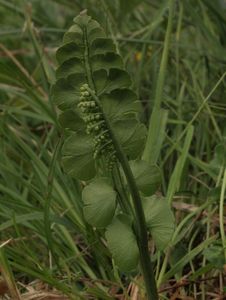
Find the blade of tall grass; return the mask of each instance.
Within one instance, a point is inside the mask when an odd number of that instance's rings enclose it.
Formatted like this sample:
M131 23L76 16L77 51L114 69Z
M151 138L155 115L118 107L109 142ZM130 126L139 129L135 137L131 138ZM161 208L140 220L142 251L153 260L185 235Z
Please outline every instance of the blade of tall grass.
M194 248L181 259L173 266L171 266L171 269L166 273L165 274L163 278L164 281L170 278L178 272L195 257L200 253L213 242L216 238L216 236L213 236L208 239L207 239L202 242L197 246Z
M159 151L155 153L153 149L158 142L158 136L153 128L157 128L161 127L161 115L160 111L161 105L163 98L163 90L164 84L167 65L170 42L172 27L174 7L174 0L169 0L169 12L168 21L162 57L157 83L155 95L155 100L153 110L150 118L149 125L149 129L146 143L143 155L143 159L147 161L152 163L156 163L159 155ZM152 155L153 151L155 154L154 158L152 160Z
M0 264L1 268L0 269L3 276L8 286L12 299L18 300L22 300L22 299L18 290L14 279L13 274L7 259L5 255L3 247L0 246Z
M169 182L167 193L166 197L169 204L170 203L171 204L173 197L175 192L179 190L181 181L182 174L186 160L188 156L188 153L189 149L192 139L194 132L194 128L195 127L191 126L189 128L188 126L187 136L186 134L184 145L182 150L181 155L177 161Z

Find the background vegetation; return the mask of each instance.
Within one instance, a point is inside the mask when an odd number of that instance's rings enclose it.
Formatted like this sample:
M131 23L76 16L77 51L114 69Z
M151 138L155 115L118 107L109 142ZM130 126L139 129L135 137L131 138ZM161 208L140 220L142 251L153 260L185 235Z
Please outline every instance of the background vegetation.
M2 276L0 280L0 294L3 299L54 299L63 299L63 294L70 299L143 299L143 282L140 276L120 274L112 262L104 240L100 240L97 233L83 220L80 184L62 172L57 147L60 134L56 112L50 94L50 86L55 81L54 72L56 67L55 52L61 42L64 31L70 26L74 17L86 7L90 15L99 21L114 41L125 62L143 106L143 121L152 128L144 155L153 163L157 163L161 167L163 180L160 193L165 195L174 208L177 225L171 244L165 251L154 253L155 272L161 299L223 299L225 291L226 246L225 231L226 147L225 97L226 75L226 1L198 0L168 1L148 0L117 0L0 0L0 221L0 268Z

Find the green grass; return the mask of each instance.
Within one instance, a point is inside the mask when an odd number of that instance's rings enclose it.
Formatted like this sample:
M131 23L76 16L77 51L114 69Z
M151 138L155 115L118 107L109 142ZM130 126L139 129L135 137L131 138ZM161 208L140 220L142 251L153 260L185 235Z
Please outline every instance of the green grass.
M63 33L70 25L75 15L87 7L90 15L98 20L113 39L125 60L125 64L132 77L143 108L142 120L151 125L144 157L160 166L163 180L159 193L165 195L174 209L177 226L170 244L164 252L154 252L153 261L161 299L168 299L177 293L178 297L192 297L196 299L215 299L225 292L224 268L226 264L225 251L225 158L226 148L225 113L226 109L225 98L226 78L225 67L226 23L225 10L218 1L205 0L195 1L129 1L131 5L126 5L126 1L108 1L88 0L84 1L50 0L40 1L0 0L0 213L0 259L1 279L7 282L12 299L26 299L28 284L38 280L47 284L54 292L58 291L73 299L116 299L120 295L125 299L133 299L137 287L141 299L144 292L144 282L138 274L127 275L120 273L112 261L104 240L100 238L100 233L85 222L82 210L81 185L62 171L60 160L60 133L56 109L51 102L50 87L54 80L54 72L56 67L55 50L60 45Z

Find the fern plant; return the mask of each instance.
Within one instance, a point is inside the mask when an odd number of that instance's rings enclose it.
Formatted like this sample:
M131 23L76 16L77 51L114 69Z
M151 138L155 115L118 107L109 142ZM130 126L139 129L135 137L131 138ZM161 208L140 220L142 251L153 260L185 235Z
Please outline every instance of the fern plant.
M122 58L117 53L112 40L108 38L100 25L85 13L82 13L74 19L74 24L64 35L63 44L58 50L56 54L59 66L56 72L57 81L52 89L53 98L55 103L62 112L59 116L59 122L64 129L65 139L62 151L62 163L66 172L77 179L86 183L82 193L84 216L88 223L95 227L104 229L108 247L118 268L124 272L136 271L140 265L144 278L148 299L158 299L157 291L148 246L148 233L152 236L158 249L163 249L168 242L173 231L173 216L164 199L154 195L160 184L160 172L157 166L150 166L140 159L146 141L146 126L140 122L138 117L141 109L137 96L131 88L132 84L130 76L125 70Z

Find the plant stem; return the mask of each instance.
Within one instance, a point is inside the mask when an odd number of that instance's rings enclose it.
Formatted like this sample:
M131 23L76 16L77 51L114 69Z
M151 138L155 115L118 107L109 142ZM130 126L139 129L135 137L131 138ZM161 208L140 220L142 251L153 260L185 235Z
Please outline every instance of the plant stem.
M140 255L140 259L141 267L146 287L147 295L149 300L154 300L158 299L158 294L152 265L148 248L148 239L145 220L144 213L141 200L136 184L135 180L132 173L127 159L119 144L116 142L119 146L117 150L118 158L121 164L126 177L127 181L133 201L136 217L136 224L135 222L136 228L137 238Z
M224 227L224 220L223 222L224 216L224 201L226 186L226 168L224 171L222 183L221 195L220 196L219 213L220 231L222 241L222 245L224 250L224 255L226 261L226 239Z
M119 165L117 163L113 171L112 175L115 186L115 188L117 191L119 195L119 198L121 198L120 203L119 203L124 213L129 214L134 217L134 211L131 205L127 194L125 190L124 183L125 182L122 182L121 174L119 169Z
M127 158L120 144L115 136L110 124L108 120L103 112L101 104L98 98L92 90L89 87L88 90L99 107L101 111L107 127L115 149L117 157L121 165L127 180L130 191L132 197L135 214L135 229L140 256L141 267L145 283L147 294L147 300L158 300L158 294L152 265L149 252L148 245L148 238L146 226L145 219L141 198L133 175Z

